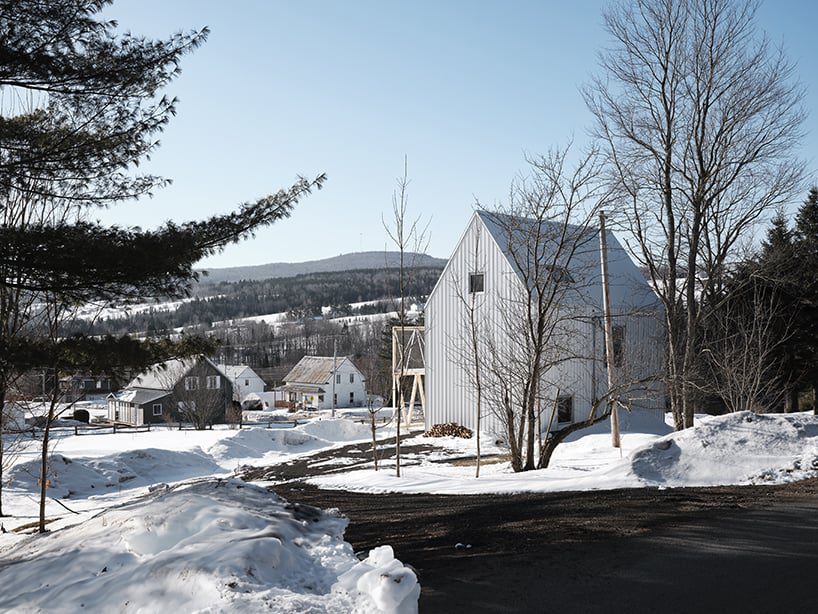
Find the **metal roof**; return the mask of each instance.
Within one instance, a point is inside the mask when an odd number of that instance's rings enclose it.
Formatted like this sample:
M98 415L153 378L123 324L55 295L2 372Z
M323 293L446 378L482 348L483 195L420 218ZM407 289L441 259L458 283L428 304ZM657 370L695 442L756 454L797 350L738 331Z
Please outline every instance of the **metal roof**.
M160 390L140 388L130 388L124 390L115 397L118 400L137 405L142 405L159 399L169 394L169 392L164 390Z
M349 360L345 357L336 357L334 369L333 367L333 357L308 356L304 356L291 370L283 380L288 384L293 383L323 385L330 382L331 375L335 369L340 368L344 362Z

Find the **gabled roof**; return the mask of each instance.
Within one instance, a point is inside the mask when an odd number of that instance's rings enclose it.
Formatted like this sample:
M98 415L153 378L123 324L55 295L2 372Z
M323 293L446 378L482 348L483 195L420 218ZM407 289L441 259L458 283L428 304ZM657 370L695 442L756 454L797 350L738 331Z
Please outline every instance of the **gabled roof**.
M335 367L333 368L333 357L308 356L304 356L291 370L284 379L287 384L294 383L322 385L329 382L334 369L340 368L344 362L348 362L357 372L357 369L352 362L345 357L337 357L335 360Z
M541 221L536 219L480 210L476 213L505 257L522 281L529 275L525 267L527 257L538 257L540 264L556 260L556 264L574 272L587 265L587 259L580 256L589 252L598 257L598 229L593 227L585 227L548 220ZM564 233L565 239L563 244L576 246L576 251L572 254L558 254L554 252ZM528 253L528 249L518 248L515 253L512 243L525 248L530 242L537 253ZM535 249L532 239L538 239Z
M193 357L191 358L169 360L164 365L158 364L154 365L146 371L140 374L136 377L128 384L127 388L140 388L158 390L170 390L195 366L201 362L205 362L218 369L208 358L203 358Z
M113 396L118 400L138 405L142 405L159 399L170 394L165 390L160 390L140 388L128 388Z
M233 381L245 377L259 377L248 365L237 365L215 364L216 368L229 380ZM249 374L245 375L246 370L250 372Z
M550 220L540 221L536 219L478 210L475 215L482 223L512 269L523 283L531 276L525 268L528 258L539 258L539 263L552 263L569 274L573 286L571 294L583 302L601 307L602 300L599 237L599 228L590 226L584 227ZM612 232L606 231L610 291L613 309L654 308L658 305L658 297ZM525 249L515 251L511 245L518 240L522 246L533 237L540 239L536 246L536 255ZM554 250L564 232L567 244L576 247L563 254L555 254Z

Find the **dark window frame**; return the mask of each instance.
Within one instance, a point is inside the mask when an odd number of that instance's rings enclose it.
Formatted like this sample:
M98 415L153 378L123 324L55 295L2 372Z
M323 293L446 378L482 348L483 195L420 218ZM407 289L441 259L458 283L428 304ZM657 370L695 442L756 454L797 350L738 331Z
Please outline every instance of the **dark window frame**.
M485 291L485 273L481 272L473 272L469 273L468 284L468 288L469 294L474 294L481 293Z

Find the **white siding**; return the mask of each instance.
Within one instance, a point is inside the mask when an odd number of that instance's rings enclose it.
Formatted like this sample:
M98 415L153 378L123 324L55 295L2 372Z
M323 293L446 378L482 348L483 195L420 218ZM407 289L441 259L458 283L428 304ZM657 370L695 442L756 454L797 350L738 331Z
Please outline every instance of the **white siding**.
M426 308L426 387L427 397L426 426L453 421L474 429L476 408L474 387L469 366L471 353L467 309L469 272L484 272L484 292L476 296L477 321L506 352L518 342L503 321L503 314L520 294L519 278L479 217L474 215L428 300ZM595 400L607 393L607 382L604 364L604 345L600 310L601 288L598 276L593 273L593 254L590 250L583 258L593 280L587 290L593 304L573 307L572 317L566 319L560 330L561 339L576 357L561 363L544 375L543 398L545 420L549 416L555 395L573 396L574 421L586 420ZM611 273L613 282L612 297L615 324L625 326L623 365L619 372L620 381L631 381L660 373L663 361L660 311L641 275L616 241L612 238L614 256ZM649 410L661 420L664 408L664 390L654 382L646 388L642 386L622 396L634 409ZM482 430L501 435L501 422L484 407Z
M433 424L452 421L473 428L475 423L475 397L468 364L464 357L469 355L469 328L463 301L471 300L468 291L468 276L470 272L484 272L484 292L477 295L475 304L480 326L499 327L501 297L510 295L518 279L504 256L475 214L427 302L425 323L426 331L426 389L428 406L425 417L427 428ZM495 418L484 413L484 431L499 431L499 424Z

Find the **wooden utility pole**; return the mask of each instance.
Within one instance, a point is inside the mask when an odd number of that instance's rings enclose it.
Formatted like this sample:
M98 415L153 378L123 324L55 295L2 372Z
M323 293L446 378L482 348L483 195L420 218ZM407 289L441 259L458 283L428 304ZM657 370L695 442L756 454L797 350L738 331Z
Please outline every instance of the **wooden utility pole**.
M336 362L337 358L337 338L333 336L333 354L332 377L332 392L331 417L335 419L336 401L336 376L337 366Z
M607 368L608 400L611 410L611 430L613 447L620 448L621 442L618 415L618 406L616 400L611 395L615 385L614 371L615 365L612 318L610 300L605 221L604 211L600 211L599 218L601 274L602 278L604 332Z

